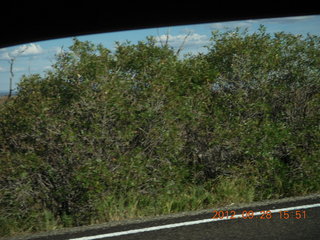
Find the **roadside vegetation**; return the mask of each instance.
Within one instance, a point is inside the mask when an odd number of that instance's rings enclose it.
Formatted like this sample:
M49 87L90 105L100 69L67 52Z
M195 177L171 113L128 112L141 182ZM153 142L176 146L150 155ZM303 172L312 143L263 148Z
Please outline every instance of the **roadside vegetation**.
M233 203L247 202L303 195L320 191L320 37L311 35L307 37L280 32L270 35L263 26L258 31L250 35L247 31L213 32L207 52L182 57L168 44L158 44L153 36L136 44L127 43L117 43L115 52L98 45L74 39L72 47L57 56L53 68L42 77L38 75L23 76L19 85L17 96L6 101L0 105L0 236L4 236L132 218L223 206Z

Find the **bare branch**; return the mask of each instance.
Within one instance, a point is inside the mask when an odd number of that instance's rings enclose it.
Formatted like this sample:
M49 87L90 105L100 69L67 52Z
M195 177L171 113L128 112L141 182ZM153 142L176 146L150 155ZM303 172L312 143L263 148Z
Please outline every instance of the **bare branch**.
M162 42L161 37L159 33L159 29L157 29L157 32L158 38L160 42L161 47L163 47L164 46Z
M176 53L176 55L179 55L181 51L182 51L187 39L191 34L192 33L190 30L184 38L182 43L179 47Z
M158 38L160 42L161 47L167 47L168 45L170 33L170 29L168 27L166 34L166 39L164 44L159 33L159 31L157 28L157 32Z
M13 56L9 55L10 59L8 60L10 67L10 72L9 87L9 91L8 98L10 98L12 94L13 90L12 86L14 75L13 66L16 59L18 57L21 55L27 50L28 46L27 45L23 45L25 46L17 52L18 53Z
M167 48L168 44L170 32L170 29L167 29L166 40L165 45Z

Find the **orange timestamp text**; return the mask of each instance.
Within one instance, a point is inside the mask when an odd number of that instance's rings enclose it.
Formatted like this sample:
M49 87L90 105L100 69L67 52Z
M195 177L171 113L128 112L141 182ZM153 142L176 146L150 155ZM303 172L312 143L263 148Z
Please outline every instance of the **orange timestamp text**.
M306 219L307 217L306 211L302 210L290 211L281 211L273 212L270 210L265 210L256 212L252 210L244 210L237 214L236 211L232 210L227 211L219 210L221 211L216 210L214 212L213 210L214 217L213 215L212 219L236 219L240 218L245 219L271 219L276 217L280 219Z

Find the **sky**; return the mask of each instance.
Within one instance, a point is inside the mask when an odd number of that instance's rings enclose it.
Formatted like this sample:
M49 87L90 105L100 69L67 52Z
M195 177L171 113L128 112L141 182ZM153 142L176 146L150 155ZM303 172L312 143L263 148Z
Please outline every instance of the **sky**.
M212 31L218 30L223 31L232 30L238 27L242 29L247 29L249 33L255 32L261 24L264 25L269 33L281 32L281 31L294 34L300 34L304 35L311 34L320 36L320 15L310 15L306 16L296 16L281 18L260 19L222 22L166 27L145 29L87 35L83 36L76 36L79 40L84 41L88 40L96 44L102 44L111 51L115 49L115 41L124 42L128 39L133 44L146 39L147 36L153 36L159 41L165 41L168 37L168 43L173 47L178 49L181 45L184 42L184 46L182 54L189 53L197 54L199 52L206 52L204 46L208 44ZM37 74L44 74L46 70L50 70L51 66L55 61L55 55L59 53L62 49L67 50L72 43L72 37L28 43L0 49L0 92L7 92L9 88L10 71L9 70L10 66L9 59L15 57L13 68L14 77L12 81L15 89L22 75ZM184 39L188 36L185 42Z

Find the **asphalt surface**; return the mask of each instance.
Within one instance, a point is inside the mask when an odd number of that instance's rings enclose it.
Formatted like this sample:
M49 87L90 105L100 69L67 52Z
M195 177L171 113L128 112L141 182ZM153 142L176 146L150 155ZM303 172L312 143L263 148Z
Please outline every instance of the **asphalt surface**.
M189 239L195 240L218 239L307 239L320 239L320 195L312 195L312 196L257 203L253 203L249 205L235 206L229 206L225 208L205 210L158 217L150 219L133 220L82 227L44 233L35 234L30 236L15 238L10 238L10 240L26 239L39 240L90 240L97 239L146 240Z

